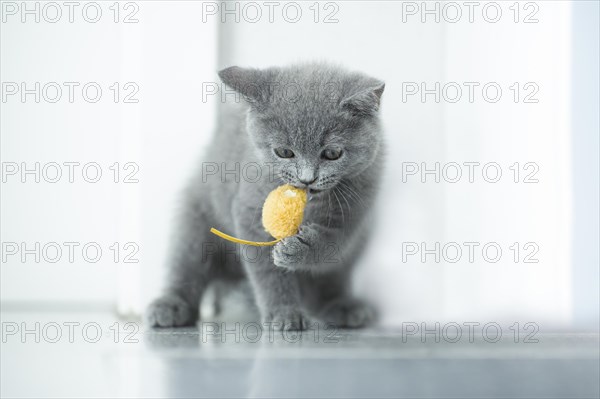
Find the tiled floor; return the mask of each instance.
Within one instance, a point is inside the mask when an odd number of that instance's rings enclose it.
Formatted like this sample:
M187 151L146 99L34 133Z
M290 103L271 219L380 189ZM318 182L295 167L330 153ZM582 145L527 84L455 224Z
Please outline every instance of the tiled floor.
M469 342L468 333L453 344L429 335L423 344L420 334L408 336L400 330L337 331L320 329L285 337L262 328L260 339L256 324L226 324L227 331L217 332L218 323L204 323L197 328L151 331L115 318L110 313L44 312L2 311L1 397L7 397L266 397L380 397L455 398L482 397L569 398L598 397L600 393L599 334L537 333L538 343L515 342L511 332L505 333L498 343L484 341L480 332L474 334L474 342Z

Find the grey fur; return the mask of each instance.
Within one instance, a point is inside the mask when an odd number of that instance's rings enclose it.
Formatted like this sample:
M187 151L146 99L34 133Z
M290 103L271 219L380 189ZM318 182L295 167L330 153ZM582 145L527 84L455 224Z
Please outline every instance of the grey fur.
M232 67L220 71L219 75L225 84L241 94L243 101L224 104L219 116L217 132L207 152L203 166L191 182L185 194L178 234L174 243L169 282L164 294L150 305L146 316L150 325L164 327L194 324L199 318L198 303L208 284L214 281L249 279L264 322L273 322L276 328L304 329L311 319L335 323L339 327L361 327L373 319L374 311L369 305L353 297L350 288L351 271L369 235L370 213L382 172L383 160L383 141L378 114L384 83L363 74L324 64L306 64L282 68L271 68L263 70ZM208 233L211 226L240 238L257 241L273 240L262 228L261 217L262 205L268 193L283 182L304 188L300 179L310 183L310 192L303 223L298 234L283 240L273 247L244 248ZM343 150L338 160L321 159L324 147ZM276 157L273 148L287 147L295 153L294 159ZM262 172L259 179L242 172L247 165L260 165ZM218 165L221 173L209 174L206 165ZM224 173L235 169L237 164L238 173Z

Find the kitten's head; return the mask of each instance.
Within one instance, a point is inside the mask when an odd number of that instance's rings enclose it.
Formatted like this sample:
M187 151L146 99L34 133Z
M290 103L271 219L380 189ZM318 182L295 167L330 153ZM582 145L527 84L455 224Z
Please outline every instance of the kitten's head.
M358 175L373 163L380 148L381 135L378 114L381 96L384 89L384 83L359 73L352 73L326 65L314 64L286 68L250 69L231 67L220 71L219 75L225 84L241 94L250 105L247 120L247 129L251 139L263 161L270 162L283 181L301 188L307 187L314 192L332 188L343 178Z

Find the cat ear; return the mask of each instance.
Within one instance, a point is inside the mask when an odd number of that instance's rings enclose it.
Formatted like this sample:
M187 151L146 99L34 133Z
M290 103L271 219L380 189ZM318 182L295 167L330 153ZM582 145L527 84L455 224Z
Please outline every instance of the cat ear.
M379 109L382 95L386 84L382 82L377 82L376 84L366 89L364 89L348 97L341 102L342 108L351 112L355 115L362 115L367 116L376 114Z
M233 66L218 72L218 75L225 84L245 97L245 99L251 103L261 103L267 101L269 97L269 92L270 80L272 77L272 72L251 68L244 68Z

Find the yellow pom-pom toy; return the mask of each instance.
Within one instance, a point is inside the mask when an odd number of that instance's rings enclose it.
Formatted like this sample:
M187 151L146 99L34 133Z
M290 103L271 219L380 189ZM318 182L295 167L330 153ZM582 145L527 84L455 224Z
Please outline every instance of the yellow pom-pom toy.
M269 193L264 203L262 213L262 222L266 231L273 236L277 240L265 242L259 242L243 240L230 236L214 228L210 230L212 233L230 241L237 243L256 246L269 246L274 245L282 239L296 234L302 221L307 199L307 195L306 191L286 184L279 187Z

